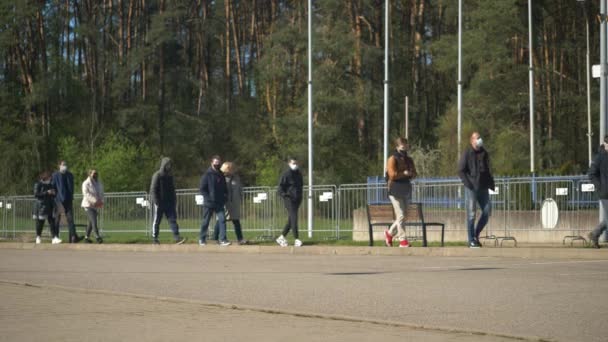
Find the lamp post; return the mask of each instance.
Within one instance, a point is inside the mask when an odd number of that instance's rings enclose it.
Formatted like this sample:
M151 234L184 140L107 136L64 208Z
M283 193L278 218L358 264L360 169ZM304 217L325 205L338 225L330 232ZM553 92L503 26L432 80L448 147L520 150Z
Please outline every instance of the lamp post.
M592 140L591 117L591 100L590 77L590 63L589 22L589 18L587 8L587 0L576 0L582 4L583 9L585 18L586 30L586 68L585 75L586 73L587 99L587 126L588 148L588 162L591 166L592 158Z

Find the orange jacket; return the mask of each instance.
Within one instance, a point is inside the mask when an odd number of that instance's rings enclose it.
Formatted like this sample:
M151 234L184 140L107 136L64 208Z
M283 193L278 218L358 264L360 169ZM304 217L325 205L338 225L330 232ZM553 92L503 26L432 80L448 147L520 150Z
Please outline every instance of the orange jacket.
M399 153L395 153L387 160L387 169L389 188L391 183L397 181L397 182L402 181L414 179L417 175L415 165L413 159L407 155L403 156ZM403 174L407 169L408 175Z

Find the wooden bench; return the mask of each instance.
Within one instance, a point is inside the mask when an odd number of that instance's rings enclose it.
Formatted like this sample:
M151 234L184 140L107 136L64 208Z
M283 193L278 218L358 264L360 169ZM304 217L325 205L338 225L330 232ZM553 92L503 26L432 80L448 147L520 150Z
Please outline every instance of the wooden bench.
M373 236L373 227L378 226L390 227L396 220L393 208L391 204L367 204L367 212L369 228L369 246L373 246L374 241ZM427 227L432 226L436 226L441 227L441 246L444 247L445 224L436 222L425 222L423 214L422 203L409 203L407 211L405 214L406 226L422 227L422 235L423 247L427 247Z

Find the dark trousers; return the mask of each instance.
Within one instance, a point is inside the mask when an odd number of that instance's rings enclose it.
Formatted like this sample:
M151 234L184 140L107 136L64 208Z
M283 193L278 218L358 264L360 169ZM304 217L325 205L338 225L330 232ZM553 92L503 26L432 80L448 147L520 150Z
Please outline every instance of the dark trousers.
M63 208L63 213L59 209L56 216L57 220L57 229L59 233L59 228L61 220L61 215L65 215L67 223L69 235L68 241L72 241L73 237L77 236L76 228L75 226L74 219L73 206L73 202L69 201L71 202L60 203Z
M58 237L59 233L54 217L53 218L50 214L47 218L49 225L52 238L53 237ZM36 219L36 234L37 236L41 236L45 221L46 220L42 220Z
M294 202L286 199L284 203L288 213L288 221L283 230L282 233L283 236L286 236L289 232L291 230L295 239L299 239L298 224L298 210L301 202Z
M173 234L175 240L178 240L180 236L179 233L179 227L177 223L176 216L177 216L175 206L171 206L167 207L155 205L154 208L153 234L153 238L157 239L159 235L159 228L163 215L166 216Z
M213 214L215 213L217 216L216 231L218 231L219 241L226 241L226 229L225 212L224 207L219 208L215 208L203 207L203 221L200 230L200 234L199 238L202 242L206 241L208 233L208 228Z
M98 228L98 214L97 209L93 208L87 208L85 209L88 219L88 224L86 230L86 237L90 237L92 231L94 231L97 237L99 238L100 236Z
M468 236L469 242L472 242L478 239L482 231L488 222L491 214L491 202L488 190L484 189L479 191L475 191L465 188L467 222ZM481 210L481 214L476 226L475 221L477 205L478 204Z
M234 226L236 236L238 241L239 241L243 240L242 229L241 225L240 220L232 220L232 222ZM215 226L213 234L214 240L218 240L220 228L219 224L219 220L217 220ZM227 231L227 226L226 229Z

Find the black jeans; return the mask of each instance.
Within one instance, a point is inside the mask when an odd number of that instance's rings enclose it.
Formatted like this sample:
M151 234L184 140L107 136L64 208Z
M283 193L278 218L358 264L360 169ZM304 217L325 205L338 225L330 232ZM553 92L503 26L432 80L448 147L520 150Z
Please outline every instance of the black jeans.
M232 222L234 226L235 232L237 238L237 242L243 240L242 229L241 225L240 220L232 220ZM219 220L217 220L214 229L213 236L214 240L218 240L220 229L220 225ZM226 225L227 227L227 223L226 221Z
M47 218L50 228L51 235L54 239L54 237L58 237L59 233L54 217L53 218L50 214ZM45 220L36 219L36 234L37 236L41 236Z
M93 208L87 208L85 209L88 219L88 223L86 231L86 237L90 237L92 231L94 231L98 239L100 236L98 228L98 223L97 219L98 215L97 209Z
M65 215L68 227L69 237L68 241L71 241L73 237L77 236L76 228L75 226L74 219L73 206L73 202L69 201L71 202L60 203L63 208L63 214L58 209L57 218L57 230L59 234L59 228L61 220L61 214Z
M289 200L285 200L284 203L288 213L288 221L283 230L282 233L283 236L286 236L289 232L291 230L295 239L299 239L298 224L298 210L301 203L302 202L298 202Z
M179 233L179 227L176 220L176 210L174 206L169 206L167 207L155 205L154 210L153 233L153 238L157 239L159 235L159 228L163 215L166 216L174 236L174 240L178 240L180 236Z

